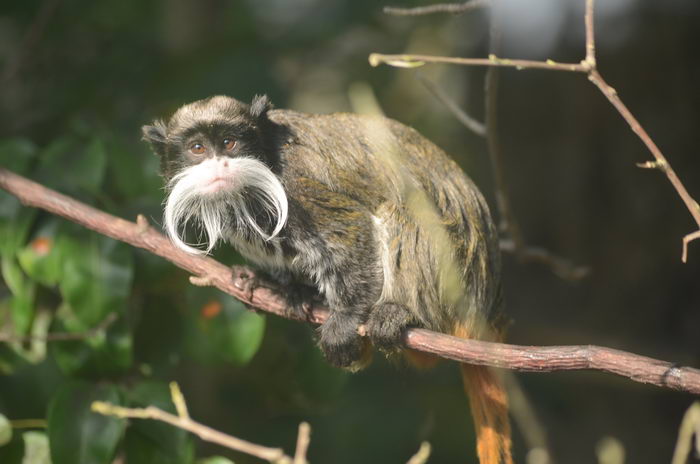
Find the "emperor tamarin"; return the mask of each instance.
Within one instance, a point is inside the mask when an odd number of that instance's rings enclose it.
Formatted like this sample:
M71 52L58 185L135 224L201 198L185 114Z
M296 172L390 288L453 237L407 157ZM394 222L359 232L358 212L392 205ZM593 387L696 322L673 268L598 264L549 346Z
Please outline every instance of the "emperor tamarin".
M175 245L192 253L209 253L220 240L230 243L246 258L273 275L288 277L287 281L311 282L330 307L330 315L319 331L319 345L330 364L355 369L365 363L370 345L388 352L400 350L404 328L420 327L468 338L496 339L500 337L501 288L498 238L486 204L478 189L445 153L414 130L388 118L342 114L316 115L272 108L266 96L255 97L250 105L226 96L216 96L184 105L167 122L159 121L143 128L144 136L159 156L168 194L165 204L165 227ZM507 400L499 381L488 368L462 365L462 372L477 430L477 452L482 464L511 463ZM183 233L188 222L200 227L207 237L204 250L187 244ZM357 332L362 324L366 330L369 344ZM409 352L408 357L418 362L426 359Z

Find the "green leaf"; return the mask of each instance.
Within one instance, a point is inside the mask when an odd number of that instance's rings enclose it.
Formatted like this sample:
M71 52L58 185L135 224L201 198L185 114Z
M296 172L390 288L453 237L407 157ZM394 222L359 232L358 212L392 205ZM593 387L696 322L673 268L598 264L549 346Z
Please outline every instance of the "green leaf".
M35 157L37 150L35 145L30 140L18 137L0 140L0 166L19 174L26 174L31 161Z
M25 450L22 464L51 464L50 449L48 439L45 433L36 431L28 431L23 434L24 448Z
M25 277L20 267L14 258L4 256L0 258L0 264L3 278L12 295L9 301L15 333L22 334L26 334L30 328L32 320L34 316L34 306L35 284Z
M98 193L104 177L107 157L102 141L95 136L87 142L83 138L69 135L55 140L48 145L42 152L40 156L40 163L35 176L42 184L56 189L73 191L82 190L92 193Z
M1 447L9 443L12 439L13 432L12 427L7 417L0 413L0 447Z
M265 318L246 309L242 303L213 289L197 287L191 287L188 291L188 299L190 310L188 317L195 319L189 326L188 343L188 352L202 362L223 361L242 365L248 363L257 352L262 342L265 329Z
M111 463L118 443L122 435L125 424L124 420L97 414L91 410L91 404L95 401L103 401L121 406L119 391L114 385L92 385L84 383L69 383L60 388L50 403L48 411L48 433L53 464L106 464Z
M30 226L36 214L35 210L23 206L16 197L4 191L0 191L0 254L7 256L13 253L24 244ZM24 174L27 170L36 153L36 147L28 140L20 138L12 138L0 141L0 166L19 174Z
M62 237L60 245L64 262L63 275L59 285L60 293L75 315L87 328L93 327L104 319L111 312L122 312L130 292L133 274L133 259L131 249L126 245L106 237L90 234L88 238L81 242L68 237Z
M133 341L131 331L123 317L112 324L104 332L85 339L65 341L48 345L53 357L62 371L68 375L109 376L122 374L132 366L133 358ZM93 328L86 326L72 314L70 307L63 305L59 308L51 330L53 332L84 333Z
M23 460L25 453L25 442L22 435L14 434L12 440L8 443L0 447L0 463L5 464L23 464ZM51 462L45 460L45 464Z
M4 192L0 192L0 255L5 256L11 256L25 244L30 228L38 211L34 209L24 208L16 198Z
M125 442L126 460L129 464L188 464L194 462L194 443L190 434L183 430L161 422L136 420L131 422L126 432ZM171 400L169 387L165 383L155 382L144 382L137 385L127 394L129 399L129 407L141 407L154 406L172 413L176 412Z
M139 146L127 145L119 138L109 139L110 153L109 159L119 160L114 162L110 162L108 166L108 176L116 188L117 192L126 197L131 198L142 196L152 196L161 190L163 181L159 173L159 159L151 153L146 153L147 149L143 144Z
M57 227L57 221L50 221L35 234L30 242L22 249L17 254L18 260L24 271L29 277L42 284L48 286L52 286L56 284L62 275L62 265L63 267L61 248L58 244L56 231Z

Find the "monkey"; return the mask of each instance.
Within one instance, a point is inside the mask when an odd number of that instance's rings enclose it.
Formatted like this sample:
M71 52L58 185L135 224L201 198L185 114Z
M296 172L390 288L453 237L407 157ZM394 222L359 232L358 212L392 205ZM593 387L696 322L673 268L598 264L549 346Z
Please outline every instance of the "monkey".
M274 108L267 96L257 96L248 104L227 96L214 96L181 106L167 121L158 120L142 128L143 136L160 160L160 170L165 182L164 227L175 245L190 253L209 254L218 242L229 242L245 259L284 282L310 284L325 300L331 313L318 330L318 344L326 359L334 366L357 371L368 363L373 348L389 353L402 352L416 365L432 366L436 359L402 347L402 334L410 327L424 328L465 338L497 340L503 339L502 293L498 235L485 200L476 186L447 154L415 130L389 118L346 113L312 114ZM512 464L510 429L506 394L496 374L487 367L459 364L477 432L477 454L481 464ZM193 245L184 239L188 224L199 229L203 243ZM366 339L357 332L360 326L365 326Z

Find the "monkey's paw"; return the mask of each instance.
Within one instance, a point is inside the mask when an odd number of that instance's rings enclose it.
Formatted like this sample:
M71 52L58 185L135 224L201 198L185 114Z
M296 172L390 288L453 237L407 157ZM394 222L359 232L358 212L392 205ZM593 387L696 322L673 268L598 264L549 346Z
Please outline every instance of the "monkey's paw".
M299 283L290 283L281 288L286 295L290 310L296 318L308 321L312 321L311 310L314 305L322 301L322 299L315 288Z
M248 268L241 266L233 266L232 271L233 283L235 287L244 292L246 301L243 301L244 304L252 304L253 294L256 288L260 287L258 277Z
M337 367L346 368L353 370L358 370L368 361L369 349L358 333L359 319L346 316L340 316L336 313L332 313L320 328L320 338L319 345L329 363Z
M411 324L411 316L408 310L404 306L392 303L384 303L376 306L371 310L368 320L366 324L367 333L374 346L382 350L391 352L399 350L402 346L403 340L403 332Z

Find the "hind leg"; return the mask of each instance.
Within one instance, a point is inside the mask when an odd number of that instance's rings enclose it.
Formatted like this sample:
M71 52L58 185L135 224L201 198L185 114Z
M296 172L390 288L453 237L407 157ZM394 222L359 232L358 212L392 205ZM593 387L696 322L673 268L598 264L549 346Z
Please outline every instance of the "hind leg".
M396 351L402 348L403 341L402 337L406 328L414 322L411 314L405 306L399 304L386 302L388 303L381 303L373 307L366 323L367 333L374 346L385 351Z

